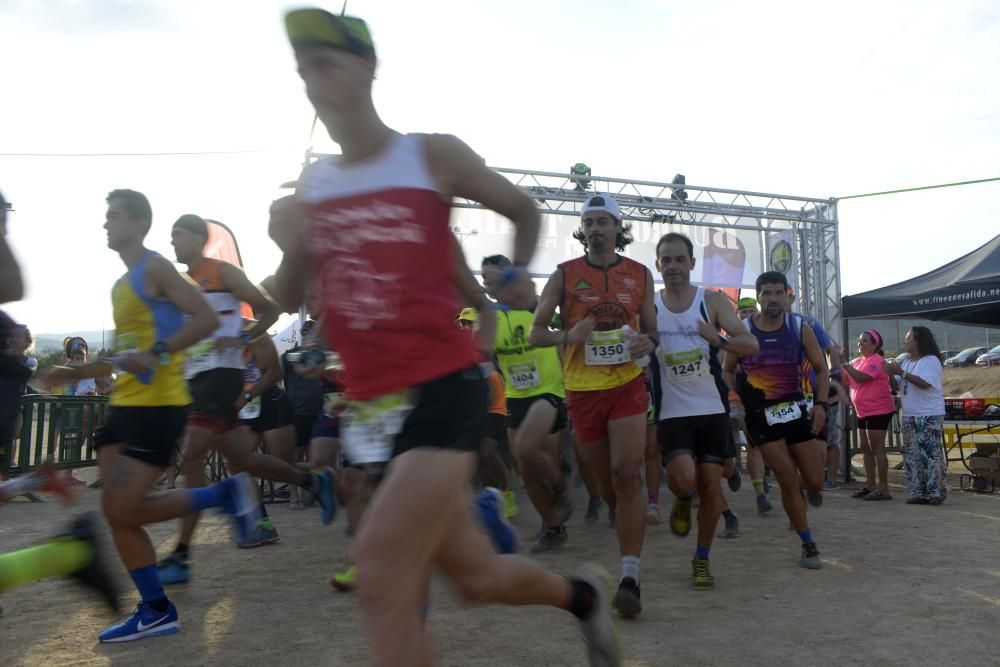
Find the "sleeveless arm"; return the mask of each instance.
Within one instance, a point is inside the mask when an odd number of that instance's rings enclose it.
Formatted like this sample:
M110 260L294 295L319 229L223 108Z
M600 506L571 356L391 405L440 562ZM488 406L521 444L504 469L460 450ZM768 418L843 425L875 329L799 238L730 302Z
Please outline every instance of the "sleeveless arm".
M251 337L254 338L266 334L267 330L276 322L279 316L279 308L275 303L247 278L244 272L234 265L223 263L220 267L220 276L224 285L230 290L235 297L251 306L258 321L250 330Z
M557 268L550 277L544 287L535 312L528 341L535 347L553 347L563 343L568 324L564 319L562 331L552 331L549 326L556 307L561 302L562 296L564 279L562 270Z
M725 331L728 336L728 340L722 349L737 356L755 354L759 349L759 344L756 337L750 332L739 318L737 312L730 307L727 299L721 293L705 291L705 298L712 320L712 324L717 328Z
M165 341L169 352L180 351L209 336L218 327L219 319L197 286L180 275L168 261L161 257L152 257L149 261L147 272L149 283L154 294L160 294L180 310L190 316L179 331L170 336Z
M483 159L462 141L451 135L429 135L426 140L426 146L429 168L442 194L449 198L457 196L475 201L509 219L515 227L515 234L512 261L515 266L526 267L535 253L541 221L541 217L532 200L507 179L487 167Z

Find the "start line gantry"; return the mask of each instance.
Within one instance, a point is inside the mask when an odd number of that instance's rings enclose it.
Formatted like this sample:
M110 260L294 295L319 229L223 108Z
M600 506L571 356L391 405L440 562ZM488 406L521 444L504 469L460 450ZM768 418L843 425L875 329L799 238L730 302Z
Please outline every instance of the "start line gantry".
M696 263L691 282L708 287L754 290L756 277L766 269L785 272L796 295L796 311L815 316L835 339L842 330L839 236L836 199L785 195L685 184L680 176L670 183L593 176L588 173L562 173L506 168L493 168L530 196L543 216L538 247L529 269L534 278L546 278L559 263L580 255L582 249L571 233L578 228L581 206L591 196L608 193L618 201L624 220L631 223L634 240L623 254L650 267L659 282L655 266L655 242L669 231L685 233L694 242ZM478 273L479 258L510 249L514 228L508 220L471 200L457 198L452 202L456 210L452 225L474 270ZM327 156L309 151L307 162Z

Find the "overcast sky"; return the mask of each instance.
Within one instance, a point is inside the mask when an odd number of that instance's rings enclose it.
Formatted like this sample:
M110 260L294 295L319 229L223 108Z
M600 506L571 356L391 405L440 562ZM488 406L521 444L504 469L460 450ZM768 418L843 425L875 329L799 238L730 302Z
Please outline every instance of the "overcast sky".
M1000 5L995 2L791 2L523 1L351 1L347 11L369 20L381 61L375 88L376 105L387 124L402 131L451 132L461 137L495 166L561 171L582 160L604 176L663 181L680 172L699 185L825 197L1000 176ZM124 267L104 243L104 196L113 188L130 187L147 193L155 211L149 246L170 256L169 227L182 212L223 220L236 231L249 276L257 281L273 271L279 256L266 235L266 210L282 182L296 177L309 144L312 116L282 31L283 2L0 0L3 103L0 107L0 153L99 153L253 151L232 155L113 157L0 157L0 188L15 207L8 234L27 275L28 299L5 308L37 333L111 327L109 289ZM843 293L855 293L918 275L979 246L1000 231L1000 182L845 202L840 205ZM329 149L319 129L315 145Z

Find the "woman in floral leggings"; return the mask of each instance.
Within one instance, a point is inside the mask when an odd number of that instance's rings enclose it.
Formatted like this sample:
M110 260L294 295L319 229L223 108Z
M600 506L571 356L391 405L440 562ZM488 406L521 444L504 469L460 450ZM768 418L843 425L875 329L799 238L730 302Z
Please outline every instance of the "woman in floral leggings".
M945 475L947 467L942 446L944 407L941 354L932 333L927 327L915 326L906 333L905 348L910 357L903 361L901 366L894 361L884 363L887 374L897 376L902 400L905 471L909 497L906 503L940 505L946 497Z

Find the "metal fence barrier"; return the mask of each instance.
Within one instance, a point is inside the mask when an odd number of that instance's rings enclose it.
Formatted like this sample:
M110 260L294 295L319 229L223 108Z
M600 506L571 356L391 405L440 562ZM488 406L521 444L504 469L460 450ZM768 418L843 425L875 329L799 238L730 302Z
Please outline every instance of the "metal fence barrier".
M6 476L14 476L26 473L46 460L58 468L82 468L95 466L97 462L93 439L94 430L104 422L107 408L107 396L87 396L29 395L22 399L20 425L15 431L15 440L5 446L0 443L0 469Z

